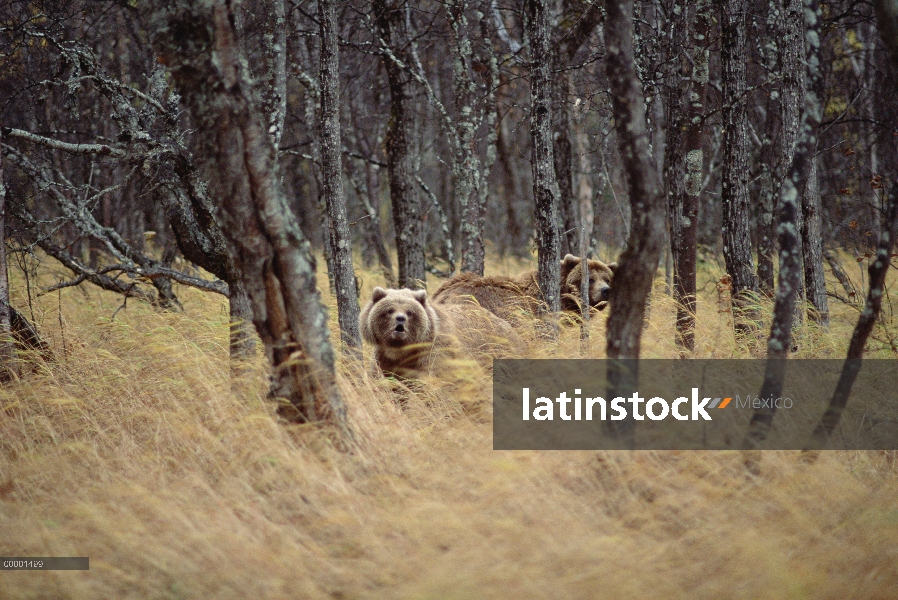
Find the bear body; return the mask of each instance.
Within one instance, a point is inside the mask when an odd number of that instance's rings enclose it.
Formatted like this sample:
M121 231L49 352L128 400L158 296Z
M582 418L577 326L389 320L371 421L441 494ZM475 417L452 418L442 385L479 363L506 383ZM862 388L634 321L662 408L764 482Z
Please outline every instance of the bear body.
M537 314L541 300L536 269L514 277L496 276L481 277L470 273L462 273L443 283L433 295L434 303L447 304L472 298L480 305L501 318L514 322L523 314L531 317ZM561 262L561 287L560 294L562 311L579 312L580 300L580 289L583 273L581 259L568 253ZM590 306L602 311L607 305L610 295L610 286L616 263L606 264L597 260L589 260L590 286Z
M483 359L493 356L507 356L524 343L509 324L488 311L471 302L459 302L445 305L430 301L425 290L387 289L376 287L373 292L371 301L365 306L360 315L361 332L364 340L373 345L375 362L383 373L403 377L413 377L421 373L432 371L443 360L456 357L461 354Z

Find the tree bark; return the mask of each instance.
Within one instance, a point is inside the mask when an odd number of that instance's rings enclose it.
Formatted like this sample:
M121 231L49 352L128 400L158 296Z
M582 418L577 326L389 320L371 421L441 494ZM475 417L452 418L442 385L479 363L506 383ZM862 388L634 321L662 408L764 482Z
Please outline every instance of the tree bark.
M492 45L492 38L488 15L483 14L480 21L480 31L484 45L484 49L480 55L480 60L486 67L484 74L486 93L483 105L483 112L486 132L485 147L477 199L478 205L478 229L480 233L480 245L482 250L484 228L487 205L490 191L489 181L491 171L496 161L499 132L498 120L499 112L496 95L496 91L500 84L500 73L498 61Z
M692 70L689 80L690 87L683 145L685 176L682 195L672 199L670 218L671 252L674 259L674 298L677 303L676 342L679 348L687 352L694 352L694 343L696 304L696 281L698 210L703 181L704 143L703 121L705 100L709 77L709 64L710 2L703 0L696 4L692 33ZM675 155L679 150L673 146L669 137L667 152Z
M212 197L218 199L216 209L229 249L252 306L253 320L273 369L272 396L284 399L295 408L295 418L305 421L330 421L336 425L346 441L351 438L344 405L336 385L333 349L329 341L326 316L316 285L314 260L281 188L274 145L267 131L266 120L256 106L234 22L232 1L181 0L153 10L150 25L154 46L162 61L170 69L177 88L197 129L195 155L201 158Z
M506 227L505 231L500 233L500 250L503 256L506 250L510 250L514 256L520 256L524 254L521 249L522 228L517 216L515 205L523 195L523 187L518 176L514 159L512 152L508 119L501 119L498 129L497 148L498 158L502 168L503 180L503 191Z
M553 86L555 101L553 105L553 158L555 177L558 184L558 200L561 232L559 237L560 254L577 253L577 241L579 237L576 210L574 203L572 151L570 117L567 105L567 94L570 84L568 72L565 71L556 75Z
M721 59L723 72L722 119L723 125L722 206L723 251L727 272L732 280L732 300L734 325L738 333L748 333L754 329L758 311L752 309L759 289L753 264L750 230L750 210L747 184L749 179L745 111L747 49L746 36L746 0L726 0L721 6Z
M770 336L768 340L765 376L759 398L779 397L783 386L785 361L792 346L792 328L796 300L801 284L801 245L800 220L801 206L800 191L806 187L816 147L816 132L823 112L822 97L818 95L818 81L821 77L820 48L821 16L817 0L804 0L807 79L808 83L798 139L789 175L784 181L780 200L779 231L779 271ZM767 436L775 414L775 406L754 411L743 446L747 449L755 448Z
M769 188L762 191L758 223L758 275L760 292L772 298L774 294L774 271L773 258L776 251L774 241L776 237L774 222L783 182L789 175L801 120L801 111L805 85L804 48L804 11L801 0L769 0L767 6L769 27L767 36L776 42L765 46L773 56L768 56L772 73L781 77L780 84L773 84L767 111L766 138L761 158L769 178Z
M157 197L164 208L179 249L185 258L210 272L227 283L229 288L230 336L229 348L231 360L243 360L252 357L256 350L256 341L250 330L253 318L251 305L239 274L228 252L227 244L220 225L215 216L215 207L206 194L206 185L199 180L195 166L185 152L175 157L172 183L160 192Z
M558 32L557 51L554 56L552 67L556 74L553 80L553 159L556 179L558 183L559 199L560 224L563 229L560 238L560 254L579 253L578 244L582 224L578 224L579 209L574 188L574 144L572 132L572 112L570 99L571 81L571 64L578 51L589 38L603 19L603 12L599 4L591 3L579 14L568 15L574 24L568 29ZM578 10L580 5L574 5Z
M769 299L773 297L775 284L774 257L776 252L774 222L778 187L774 190L777 155L776 144L780 127L780 92L775 89L771 92L775 97L767 101L763 146L760 154L761 170L756 230L758 263L757 272L760 293Z
M665 206L659 174L652 156L646 122L643 89L636 72L633 42L633 1L616 0L608 3L605 36L607 51L607 73L609 80L619 148L623 162L630 196L631 214L630 234L625 251L620 257L611 294L611 312L607 326L607 353L609 358L638 358L646 305L660 257L665 223Z
M635 391L638 379L638 361L623 362L613 359L639 359L641 338L647 304L662 248L666 221L666 207L659 174L652 152L646 120L644 94L636 69L634 50L633 0L612 0L606 5L607 15L605 42L607 51L606 70L609 81L618 143L628 187L631 210L630 232L625 250L619 259L610 298L611 312L607 322L606 353L610 361L607 375L609 397L627 397ZM625 447L633 447L635 420L626 420L611 426L612 431Z
M898 185L889 196L888 211L881 230L876 254L868 269L869 277L869 289L864 308L854 329L840 377L828 407L812 435L810 448L824 448L839 422L855 380L861 367L865 346L881 310L883 297L885 293L885 278L890 265L892 252L898 238ZM894 24L898 27L898 4L891 16L895 19Z
M321 38L319 83L320 87L320 145L323 194L328 214L329 239L334 268L334 285L337 304L341 341L352 354L357 355L361 345L359 326L359 306L356 282L353 266L352 249L343 184L341 129L340 125L339 64L335 0L318 0L319 33Z
M268 63L267 84L264 89L263 97L264 109L268 119L269 130L275 149L279 149L284 130L287 108L287 79L286 70L287 48L287 22L285 6L285 0L269 0L271 7L264 35L264 43L263 47Z
M812 158L808 176L802 200L803 225L802 230L802 249L805 285L806 295L813 309L809 311L809 318L822 327L828 330L829 324L829 311L825 285L820 195L818 175L818 158Z
M388 168L390 179L390 193L396 238L399 286L414 289L421 287L426 277L424 250L423 208L420 197L415 191L413 154L414 148L414 113L411 74L388 57L383 57L390 93L390 115L386 143ZM412 64L409 52L410 45L405 16L406 1L373 0L373 7L378 33L398 59L406 65Z
M6 203L7 189L5 185L2 153L0 153L0 382L8 381L17 375L15 360L15 347L12 336L11 311L9 296L9 287L6 250ZM0 141L2 141L2 133L0 133Z
M554 168L551 107L552 81L550 77L551 56L548 8L547 0L526 0L527 28L531 46L531 124L533 186L535 205L535 221L538 250L538 263L537 280L547 312L555 314L560 310L560 269L558 219L558 203Z
M455 205L461 212L460 226L461 234L461 270L482 276L484 272L483 214L478 187L487 184L480 177L480 161L476 148L477 140L475 136L477 125L474 107L476 87L471 75L472 57L472 45L468 34L467 5L466 0L452 0L446 4L447 17L454 36L449 50L452 60L453 86L457 117L455 128L456 146L452 165L454 201Z
M839 422L858 373L861 369L864 349L880 312L885 289L885 280L888 269L891 264L892 251L898 240L898 186L894 186L889 195L887 212L881 227L875 260L869 265L869 289L864 308L855 327L837 385L828 407L814 431L808 446L812 449L824 449ZM898 0L874 0L878 29L889 52L894 71L898 71Z

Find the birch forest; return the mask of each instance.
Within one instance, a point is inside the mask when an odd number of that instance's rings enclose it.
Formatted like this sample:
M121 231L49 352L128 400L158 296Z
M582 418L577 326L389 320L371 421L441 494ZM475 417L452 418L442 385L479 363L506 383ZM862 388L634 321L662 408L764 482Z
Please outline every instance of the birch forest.
M886 598L898 595L898 450L819 451L836 432L863 361L898 358L898 0L0 0L0 556L7 557L90 556L90 570L0 574L0 598ZM559 452L493 450L493 362L498 359L745 359L766 364L758 398L782 396L785 361L815 358L845 361L806 451L757 450L779 418L774 407L756 407L732 451L586 450ZM608 362L608 398L635 393L637 374ZM631 448L638 423L627 419L612 429Z

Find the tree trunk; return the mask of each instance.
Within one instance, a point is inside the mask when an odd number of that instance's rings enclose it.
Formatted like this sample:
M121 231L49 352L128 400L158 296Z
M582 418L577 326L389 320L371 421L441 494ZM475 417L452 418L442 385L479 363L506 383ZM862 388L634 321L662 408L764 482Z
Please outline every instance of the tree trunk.
M570 66L577 52L589 38L603 18L602 10L598 4L589 3L582 13L569 15L575 22L569 29L560 31L553 67L557 73L553 82L554 107L553 114L553 155L555 174L558 183L560 219L563 233L560 237L561 254L580 253L578 242L583 225L578 223L579 203L575 201L574 180L573 172L574 164L574 144L572 132L572 113L570 100L571 80ZM569 20L563 15L563 20Z
M630 233L626 248L620 258L611 297L611 312L607 326L607 353L609 358L638 358L646 305L660 257L665 223L665 206L659 174L652 156L646 122L643 89L636 72L633 42L633 2L617 0L608 3L605 35L608 52L607 65L618 142L628 185L631 209Z
M484 14L480 21L480 31L485 47L480 56L480 60L486 67L484 74L486 93L483 111L486 131L485 148L479 187L477 196L479 221L478 228L481 238L480 245L482 250L483 243L482 239L484 228L487 205L490 191L489 181L491 171L496 161L499 130L498 124L499 108L497 103L496 92L500 82L500 73L498 61L492 45L492 39L488 16Z
M159 59L170 68L175 84L197 129L195 155L201 158L212 197L218 199L216 209L232 257L252 306L253 320L273 369L272 395L286 400L295 408L296 418L306 421L328 420L337 426L346 440L351 438L344 405L336 384L333 350L329 341L326 315L316 285L314 260L281 188L273 142L267 131L266 120L257 108L234 24L232 1L181 0L153 10L150 25Z
M388 57L383 57L390 93L390 115L386 143L388 168L390 180L390 193L396 238L399 286L413 289L420 288L426 277L424 250L424 231L422 217L424 213L420 197L415 190L414 177L414 110L412 92L412 75ZM387 0L372 0L378 32L391 50L406 66L412 63L409 54L409 42L405 16L405 2L392 3Z
M577 241L579 237L576 210L574 203L572 151L570 117L567 102L567 95L570 84L568 71L556 74L552 85L555 98L553 105L553 155L554 171L558 186L561 235L559 237L561 255L579 252Z
M323 193L327 209L329 228L329 238L334 267L334 285L336 294L341 341L356 355L361 347L361 339L359 329L359 307L356 282L353 267L351 237L347 220L347 212L343 186L342 151L340 119L339 80L339 64L335 0L318 0L319 29L321 38L319 83L321 91L320 136Z
M814 322L826 329L829 325L829 313L824 274L820 194L818 176L818 158L812 158L809 172L802 200L803 225L802 230L802 247L805 287L807 297L813 307L809 316Z
M747 50L746 37L746 0L726 0L721 6L721 59L723 72L722 119L723 124L722 205L723 252L727 271L732 280L732 300L734 324L738 333L746 333L754 329L757 313L753 308L758 290L758 285L753 264L751 239L749 226L750 212L747 184L749 180L745 108Z
M631 210L631 225L626 248L620 258L610 299L611 312L607 322L607 358L612 359L638 359L647 303L662 249L666 219L666 208L659 174L652 152L646 120L644 94L636 69L633 40L634 36L633 0L612 0L607 5L605 40L607 51L606 68L609 81L618 143L628 186ZM638 362L622 363L615 360L608 365L608 397L627 397L635 391L638 379ZM634 420L626 420L611 428L624 445L633 446Z
M556 191L553 151L551 105L552 83L550 76L551 54L547 0L526 0L527 28L531 46L531 128L533 185L535 205L535 221L538 250L538 264L537 281L547 311L554 314L560 310L560 274L558 216L558 199Z
M855 380L861 368L864 349L880 312L885 289L885 279L891 262L892 252L898 240L898 186L894 186L888 197L888 209L880 229L876 255L869 267L869 288L864 309L859 318L853 333L837 386L829 405L812 435L809 446L814 449L824 448L839 422ZM898 0L874 0L878 29L889 52L894 72L898 69Z
M767 104L763 145L760 154L760 160L762 172L758 192L759 198L756 229L758 261L757 272L760 293L767 298L773 298L775 283L774 258L776 250L774 221L778 188L774 189L778 155L776 150L780 127L781 98L780 91L774 89L777 98L768 100Z
M514 158L512 154L510 135L507 119L502 119L498 128L497 148L499 161L502 167L503 179L503 189L506 229L500 233L501 239L500 249L504 255L506 249L510 249L514 256L522 256L521 243L522 228L518 220L515 205L523 195L522 185L516 171Z
M784 181L780 198L779 233L779 273L770 335L768 342L765 376L759 398L779 397L783 384L785 361L792 346L792 327L796 298L801 286L801 239L800 234L801 192L807 184L816 147L816 133L823 111L819 80L822 76L820 69L820 46L821 16L817 0L805 0L804 4L807 76L808 83L798 139L789 175ZM765 439L773 422L775 407L765 407L754 411L744 443L746 449L754 448Z
M887 214L879 234L879 240L875 260L869 265L869 289L864 308L854 329L840 377L829 405L812 435L810 446L814 448L824 448L839 422L855 380L861 367L865 346L881 310L883 296L885 295L885 278L890 265L892 252L898 238L898 185L889 196L889 204ZM893 33L898 33L898 5L894 5L893 11L889 18L893 19ZM878 18L882 23L883 17ZM884 36L887 30L883 29Z
M11 311L9 296L9 285L7 267L6 244L6 203L7 189L5 185L2 153L0 153L0 382L7 381L17 375L17 369L15 362L15 347L12 336ZM0 141L2 141L2 134L0 134Z
M246 291L228 253L227 243L214 214L215 208L206 194L206 185L199 180L195 166L185 152L175 158L173 171L178 181L160 190L157 198L165 209L168 221L174 233L178 247L184 257L228 283L229 289L230 333L230 358L236 360L248 359L255 354L256 344L251 330L253 315Z
M709 77L709 58L708 37L710 32L711 10L710 2L703 0L696 4L694 23L692 29L692 67L688 107L686 114L685 133L683 146L684 160L686 170L682 196L674 199L679 201L673 205L670 214L671 249L674 258L674 298L677 303L676 341L679 348L688 352L694 352L695 315L696 311L696 280L698 211L703 179L703 121L705 100ZM668 154L675 154L679 151L669 141L667 149Z
M457 145L452 165L454 201L456 208L460 210L461 252L461 270L483 276L484 270L483 217L478 188L487 182L480 179L480 161L476 147L476 114L474 109L476 86L471 76L472 58L472 46L468 35L467 4L466 0L453 0L446 5L448 21L453 31L453 40L449 48L452 60L453 85L457 117L455 128Z
M276 150L280 148L280 144L284 129L287 109L287 79L286 70L287 48L287 22L285 6L285 0L269 0L271 4L271 12L267 15L268 21L265 25L263 48L268 62L268 71L263 96L264 110L267 116L269 126L268 130Z

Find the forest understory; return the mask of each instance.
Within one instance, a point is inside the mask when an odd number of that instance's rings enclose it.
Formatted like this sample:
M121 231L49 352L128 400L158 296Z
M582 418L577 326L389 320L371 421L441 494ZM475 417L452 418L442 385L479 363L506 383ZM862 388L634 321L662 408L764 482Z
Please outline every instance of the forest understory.
M32 371L0 389L0 556L90 556L90 571L4 572L0 578L0 598L675 598L894 598L898 587L898 457L895 452L823 452L811 463L798 452L764 452L759 476L746 471L740 451L538 452L492 450L490 374L473 363L408 387L401 403L390 382L370 375L370 348L365 348L365 364L340 356L337 381L359 444L355 453L339 452L322 426L285 424L266 397L268 364L261 355L233 381L228 359L228 299L175 285L184 311L162 311L132 300L121 311L122 296L90 287L67 288L38 297L34 291L65 273L48 258L27 285L19 269L11 269L12 305L36 321L56 360L34 363ZM724 271L721 265L699 262L696 358L749 358L752 350L737 345L716 285ZM856 307L833 301L829 332L806 324L795 358L843 358L858 312ZM643 358L675 358L673 304L658 273L642 342ZM578 326L564 325L558 344L530 340L527 357L604 357L606 311L592 319L589 349L581 355ZM895 358L897 278L892 270L881 317L868 344L866 358ZM533 264L487 255L487 274L518 273ZM329 309L332 343L339 345L335 301L319 269L318 282ZM378 272L359 268L363 301L382 280ZM769 323L770 304L760 306Z

